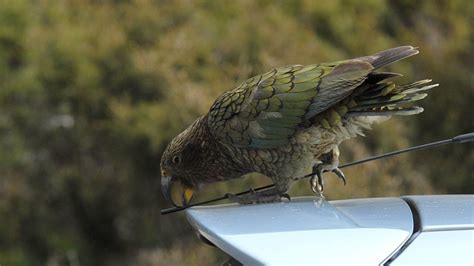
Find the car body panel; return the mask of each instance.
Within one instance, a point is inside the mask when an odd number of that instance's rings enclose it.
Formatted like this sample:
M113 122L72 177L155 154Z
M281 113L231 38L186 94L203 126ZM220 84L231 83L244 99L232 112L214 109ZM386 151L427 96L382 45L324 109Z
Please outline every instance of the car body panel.
M412 202L412 205L416 207L420 220L421 231L457 230L474 229L474 195L437 195L435 196L405 196L403 198Z
M399 198L383 198L361 199L334 201L329 202L315 197L294 198L289 202L249 205L240 206L235 204L203 207L194 207L186 211L189 221L198 232L218 247L239 261L247 265L260 265L264 264L273 265L356 264L373 265L382 263L401 247L411 236L413 229L412 215L409 207L405 201Z
M474 265L474 195L438 195L434 196L409 196L401 197L405 200L413 207L416 214L418 228L416 233L411 240L396 257L392 261L391 265Z
M231 204L190 208L186 212L189 221L198 232L215 245L245 265L369 265L378 265L387 263L393 265L474 265L474 195L438 195L434 196L405 196L398 198L374 198L328 201L314 197L293 198L290 202L248 205Z
M456 266L465 265L474 266L474 230L449 230L447 231L434 231L422 232L391 264L392 266L413 265L458 265Z

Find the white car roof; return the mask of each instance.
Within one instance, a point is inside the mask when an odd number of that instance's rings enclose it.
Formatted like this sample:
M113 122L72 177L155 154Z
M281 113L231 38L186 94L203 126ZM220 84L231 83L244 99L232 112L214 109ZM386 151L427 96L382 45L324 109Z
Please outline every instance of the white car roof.
M225 252L246 265L326 265L330 264L353 265L376 265L386 262L396 254L417 230L437 230L474 229L473 213L474 195L461 196L413 196L398 198L374 198L328 201L313 197L294 198L289 202L248 205L227 204L214 206L194 207L186 211L189 222L200 234ZM413 217L413 212L417 212L417 217Z
M253 265L263 264L274 265L307 265L336 263L347 264L377 264L385 259L406 241L412 233L413 225L411 212L406 202L398 198L386 198L334 201L330 202L317 198L296 198L289 202L240 206L232 204L209 207L193 208L187 211L189 221L202 235L224 251L244 264ZM360 248L362 238L364 242L364 248Z

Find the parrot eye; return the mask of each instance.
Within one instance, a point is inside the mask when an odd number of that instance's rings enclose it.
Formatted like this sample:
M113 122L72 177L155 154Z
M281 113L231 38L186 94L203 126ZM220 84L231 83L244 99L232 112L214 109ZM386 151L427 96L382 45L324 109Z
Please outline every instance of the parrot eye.
M175 164L177 164L181 163L181 156L177 155L172 158L172 162Z

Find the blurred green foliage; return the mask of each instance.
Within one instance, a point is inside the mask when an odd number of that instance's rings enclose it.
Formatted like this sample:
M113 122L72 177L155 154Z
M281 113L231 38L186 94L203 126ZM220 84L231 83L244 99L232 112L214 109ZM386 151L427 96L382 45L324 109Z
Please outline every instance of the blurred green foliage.
M69 0L0 0L0 265L108 265L211 264L222 260L224 255L198 242L182 214L160 216L159 210L166 207L159 188L159 166L160 154L170 139L207 110L217 96L246 78L277 66L332 61L373 53L387 48L408 44L420 47L421 55L391 66L390 70L403 72L406 80L432 78L440 84L423 103L425 113L413 117L395 118L378 126L364 138L349 141L343 147L342 160L346 161L471 131L474 127L473 26L474 2L469 0L405 1L311 1L235 1ZM348 170L349 184L344 188L333 178L328 178L327 194L331 199L356 197L438 193L474 193L474 150L471 145L446 147L371 163ZM265 182L258 178L208 186L197 198L207 198ZM301 182L293 186L292 195L309 194L307 182Z

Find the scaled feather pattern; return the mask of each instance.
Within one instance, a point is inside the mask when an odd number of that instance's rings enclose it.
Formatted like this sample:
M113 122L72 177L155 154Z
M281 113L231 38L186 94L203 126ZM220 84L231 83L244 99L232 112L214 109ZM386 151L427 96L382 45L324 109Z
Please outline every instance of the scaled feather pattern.
M249 203L278 201L283 196L287 197L286 193L291 183L295 178L312 173L317 169L321 171L337 171L339 151L337 147L344 140L363 134L363 129L370 129L372 123L383 121L394 115L411 115L421 113L423 109L412 104L428 96L426 91L438 85L427 79L401 85L392 81L401 74L379 71L382 67L418 53L417 49L411 46L403 46L386 50L376 54L337 62L308 65L294 65L277 68L265 73L248 79L235 88L221 95L210 108L209 113L198 119L187 129L172 140L163 154L161 163L162 173L166 182L162 182L163 194L169 193L167 182L180 182L185 188L196 188L202 184L236 178L251 172L259 172L271 178L275 185L274 189L231 199L241 203Z

